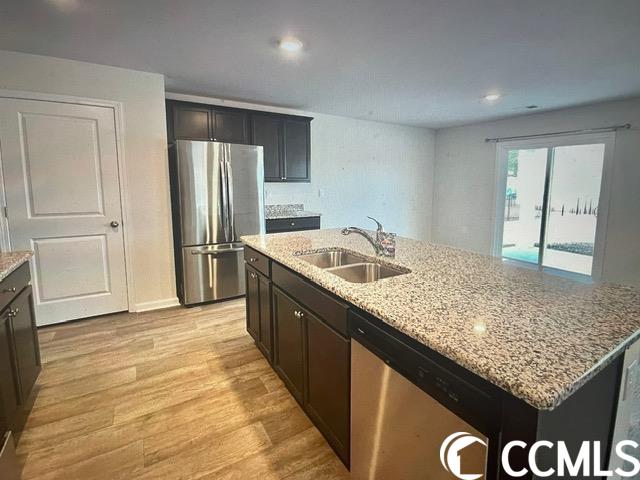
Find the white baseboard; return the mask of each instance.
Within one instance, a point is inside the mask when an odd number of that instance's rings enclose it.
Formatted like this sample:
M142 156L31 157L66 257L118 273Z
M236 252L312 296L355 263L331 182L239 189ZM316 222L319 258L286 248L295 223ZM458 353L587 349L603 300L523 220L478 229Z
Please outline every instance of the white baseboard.
M180 305L179 301L177 297L172 298L164 299L147 302L143 302L135 305L134 312L142 312L160 309L172 307Z

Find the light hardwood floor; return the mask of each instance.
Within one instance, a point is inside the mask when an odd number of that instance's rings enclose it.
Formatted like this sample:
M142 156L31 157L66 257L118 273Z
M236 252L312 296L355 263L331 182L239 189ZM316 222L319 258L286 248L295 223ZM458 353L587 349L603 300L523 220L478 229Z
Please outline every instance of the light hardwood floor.
M341 479L349 477L348 472L288 392L245 332L244 300L233 301L189 309L179 308L139 314L117 314L40 329L43 369L38 381L38 395L19 444L18 453L24 464L24 479L249 479Z

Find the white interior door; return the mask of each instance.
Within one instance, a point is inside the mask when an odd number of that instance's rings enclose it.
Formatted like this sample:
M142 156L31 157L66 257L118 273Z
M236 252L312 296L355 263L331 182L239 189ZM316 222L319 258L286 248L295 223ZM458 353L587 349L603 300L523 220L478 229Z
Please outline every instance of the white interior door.
M34 251L32 275L38 325L42 325L113 312L127 310L126 277L114 110L107 107L18 99L0 99L0 147L11 248L15 250L29 249Z

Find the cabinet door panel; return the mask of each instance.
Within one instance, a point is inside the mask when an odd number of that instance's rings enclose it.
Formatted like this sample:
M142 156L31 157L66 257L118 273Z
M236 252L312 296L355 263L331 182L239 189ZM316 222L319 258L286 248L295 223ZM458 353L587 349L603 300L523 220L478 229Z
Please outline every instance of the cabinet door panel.
M349 394L350 374L350 345L348 340L333 330L314 316L307 315L307 347L308 371L306 405L307 410L328 440L347 464L349 460L349 440L350 398Z
M208 107L186 106L176 105L174 108L173 127L175 139L184 139L209 140L211 136L210 111Z
M258 274L259 286L260 316L260 343L267 359L271 362L272 360L272 332L271 309L271 284L267 278Z
M242 144L248 143L248 137L247 133L248 127L248 117L246 113L241 111L214 110L212 111L213 125L213 137L215 141Z
M282 131L281 126L282 120L277 117L268 115L252 114L252 126L253 144L263 146L265 181L281 181L283 175L281 153L281 141Z
M259 285L258 274L250 268L246 268L245 274L246 284L246 325L247 331L257 343L260 339L259 335L260 323L260 308Z
M19 387L17 380L13 357L14 354L11 340L11 335L7 311L0 318L0 406L2 409L0 412L0 431L4 428L11 430L16 430L16 415L19 402Z
M284 175L287 181L307 181L310 177L309 167L310 129L309 121L289 119L285 119L284 124Z
M10 305L10 309L14 312L10 319L12 327L15 348L17 368L21 390L21 403L25 403L34 385L40 370L40 360L38 339L33 312L31 288L27 287Z
M300 312L301 308L293 301L274 288L273 292L275 339L275 352L274 367L296 399L302 403L303 401L304 383L303 320L297 317L295 312Z

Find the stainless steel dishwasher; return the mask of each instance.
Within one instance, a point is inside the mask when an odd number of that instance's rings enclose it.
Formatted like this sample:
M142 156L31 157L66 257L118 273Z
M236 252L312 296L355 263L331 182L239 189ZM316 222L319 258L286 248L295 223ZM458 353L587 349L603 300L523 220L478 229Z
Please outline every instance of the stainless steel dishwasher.
M355 480L437 480L486 478L487 466L488 438L445 406L447 397L452 404L460 401L458 394L470 398L467 391L459 391L458 379L450 376L436 365L420 366L411 355L410 349L374 326L356 318L351 320L351 478ZM457 432L466 433L468 441L452 442L442 449L443 442ZM434 387L439 400L425 392L424 386ZM407 378L412 372L417 372L414 380L424 388L419 387ZM480 396L479 402L486 400Z

